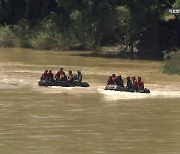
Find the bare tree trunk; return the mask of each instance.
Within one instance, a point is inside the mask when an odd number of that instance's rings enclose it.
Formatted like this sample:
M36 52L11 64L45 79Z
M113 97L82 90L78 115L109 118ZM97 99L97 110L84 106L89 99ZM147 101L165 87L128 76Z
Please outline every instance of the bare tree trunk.
M129 45L130 51L132 55L134 53L134 49L133 42L132 40Z
M29 11L29 0L26 0L26 10L25 15L26 19L28 19Z
M2 7L4 10L5 2L4 0L1 0Z

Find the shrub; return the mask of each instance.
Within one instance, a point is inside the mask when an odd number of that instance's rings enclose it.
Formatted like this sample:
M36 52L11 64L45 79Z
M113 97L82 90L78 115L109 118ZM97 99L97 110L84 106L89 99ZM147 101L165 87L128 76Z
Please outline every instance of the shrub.
M180 49L178 49L178 50L170 52L171 53L166 52L164 56L165 63L163 67L163 72L169 74L179 74L180 76Z
M62 47L63 43L64 42L60 40L63 40L61 39L61 35L55 35L53 36L51 35L47 32L39 32L39 35L38 35L30 40L30 43L33 48L40 49L48 50L55 49L53 50L58 49L60 49Z
M18 43L16 46L23 47L30 47L30 45L29 41L32 36L32 30L30 28L29 21L25 19L21 19L18 23L17 25L13 25L13 31L16 37L17 37Z
M11 28L9 27L11 26L6 26L8 25L1 27L0 28L0 46L3 47L14 47L16 45L17 39L14 34Z

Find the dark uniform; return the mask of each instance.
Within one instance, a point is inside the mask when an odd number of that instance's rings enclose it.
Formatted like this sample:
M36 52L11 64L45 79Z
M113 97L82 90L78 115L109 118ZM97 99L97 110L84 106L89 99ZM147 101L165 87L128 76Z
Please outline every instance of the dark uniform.
M119 86L124 87L124 82L122 78L121 79L121 75L119 75L116 80L116 84Z
M114 85L114 80L113 82L112 76L109 76L109 78L107 82L107 85Z
M40 78L40 80L47 80L48 78L48 70L45 70L44 74L43 72Z
M69 71L68 81L69 83L73 83L74 81L74 76L72 72L73 71Z
M62 66L60 69L55 75L56 80L60 80L60 76L64 73Z
M132 82L129 76L127 78L126 76L127 82L127 87L129 90L132 89L133 85L132 87Z
M77 73L76 78L74 82L78 84L80 84L82 81L82 75L80 70L78 70Z
M52 70L49 70L48 75L48 79L49 81L53 81L54 79L54 73L53 75Z

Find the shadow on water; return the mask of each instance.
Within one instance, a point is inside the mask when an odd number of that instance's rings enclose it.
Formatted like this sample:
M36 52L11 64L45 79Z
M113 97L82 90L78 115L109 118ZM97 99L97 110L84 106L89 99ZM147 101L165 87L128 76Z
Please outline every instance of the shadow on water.
M110 54L98 55L91 52L86 52L82 53L68 54L71 56L75 56L90 57L106 58L114 59L114 58L118 59L122 59L137 60L148 60L159 61L163 61L163 55L161 54L154 55L149 53L129 53L114 55L116 54Z

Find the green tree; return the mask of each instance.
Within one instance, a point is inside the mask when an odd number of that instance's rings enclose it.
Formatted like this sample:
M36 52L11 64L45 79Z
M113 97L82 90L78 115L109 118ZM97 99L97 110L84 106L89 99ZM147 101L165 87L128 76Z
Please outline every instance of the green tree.
M128 1L123 1L123 2L129 9L131 13L131 17L129 26L128 27L128 32L126 38L126 44L130 46L131 52L133 53L134 46L138 47L138 49L144 52L155 52L159 51L158 41L159 27L159 23L161 19L161 17L168 8L170 8L173 3L174 0L150 0L152 1L146 0L136 0L132 1L130 0L126 0Z
M172 6L173 8L180 9L180 0L176 0ZM180 19L180 15L179 14L175 14L173 15L177 18L175 19Z

